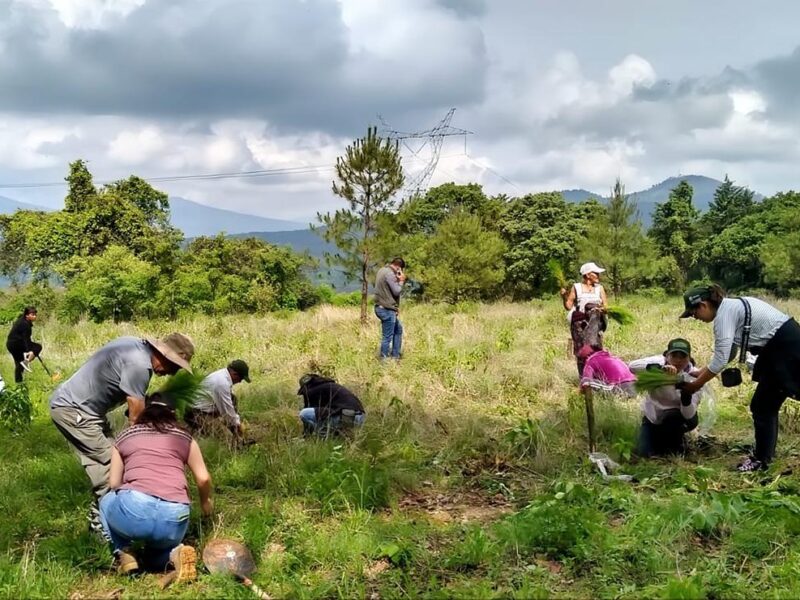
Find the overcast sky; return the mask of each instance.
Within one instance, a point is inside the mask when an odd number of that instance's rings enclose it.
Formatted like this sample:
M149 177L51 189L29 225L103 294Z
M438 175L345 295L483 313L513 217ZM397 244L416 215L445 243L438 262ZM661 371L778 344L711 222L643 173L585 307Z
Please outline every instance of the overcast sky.
M454 126L475 132L467 138L446 139L433 183L478 181L490 192L510 194L579 187L605 193L619 175L630 192L679 174L725 175L764 194L798 187L800 147L800 3L795 0L605 0L0 0L0 184L61 181L71 160L85 158L98 181L135 174L145 177L300 168L300 173L265 177L159 183L161 190L202 203L265 216L302 221L341 205L330 191L334 159L381 114L394 129L413 131L429 129L455 106ZM56 207L62 203L64 187L0 188L0 196ZM410 143L403 165L411 176L426 165L429 148Z

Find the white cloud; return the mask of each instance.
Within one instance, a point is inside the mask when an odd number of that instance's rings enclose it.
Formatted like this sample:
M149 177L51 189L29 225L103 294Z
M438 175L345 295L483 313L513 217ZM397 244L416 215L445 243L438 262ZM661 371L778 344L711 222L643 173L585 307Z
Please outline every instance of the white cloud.
M112 21L126 16L132 11L145 4L146 0L16 0L22 3L26 3L37 6L47 3L56 11L63 24L70 28L79 29L97 29L105 26Z
M135 131L126 130L119 133L109 144L109 156L116 161L125 165L140 165L155 157L165 149L165 142L158 128L151 125Z

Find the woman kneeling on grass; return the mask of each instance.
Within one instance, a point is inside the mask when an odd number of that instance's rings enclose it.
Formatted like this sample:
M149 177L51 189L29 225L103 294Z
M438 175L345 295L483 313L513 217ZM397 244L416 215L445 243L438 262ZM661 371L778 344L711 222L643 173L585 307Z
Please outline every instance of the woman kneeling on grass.
M157 393L149 397L147 405L133 426L127 429L117 438L112 454L109 483L111 490L100 500L100 512L103 525L111 538L119 572L123 574L133 574L141 569L163 572L170 563L177 571L176 580L184 581L196 578L196 553L193 547L181 543L188 528L191 502L184 467L189 467L197 484L203 514L207 516L212 512L211 481L199 447L189 434L178 426L174 402ZM131 549L133 543L141 543L144 549L135 556Z
M642 401L643 416L641 425L639 441L639 455L645 458L683 452L685 448L685 434L695 429L698 424L697 410L702 392L693 393L683 392L674 386L662 386L648 392ZM691 344L686 340L679 337L670 341L664 354L635 360L628 365L633 373L648 370L656 370L679 376L684 381L693 381L700 371L695 367L691 354Z

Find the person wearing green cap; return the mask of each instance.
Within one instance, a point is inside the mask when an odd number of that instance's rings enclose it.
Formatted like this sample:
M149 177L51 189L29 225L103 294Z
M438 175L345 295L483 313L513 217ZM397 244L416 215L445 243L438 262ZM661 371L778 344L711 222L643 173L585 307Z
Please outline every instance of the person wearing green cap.
M746 472L766 469L774 457L778 437L779 411L787 397L799 398L800 394L800 326L793 318L760 299L752 297L728 298L720 286L713 284L687 290L684 296L684 310L680 318L692 317L707 323L713 323L714 343L714 354L708 366L702 369L695 380L684 385L683 390L694 393L719 374L738 353L740 357L748 351L757 357L751 378L758 383L750 403L750 408L754 423L755 443L754 452L737 466L738 471ZM745 328L748 312L750 325L749 329Z
M241 418L239 414L236 398L233 392L233 386L243 381L250 383L249 368L245 361L237 359L230 362L228 366L211 373L203 379L192 407L185 415L186 422L193 432L202 432L210 427L211 423L216 420L222 420L230 431L236 436L243 434Z
M703 392L690 393L682 391L673 386L664 386L650 391L643 399L641 407L643 415L639 437L638 452L643 458L680 453L685 449L685 434L695 429L698 424L697 410ZM630 370L635 373L647 370L661 370L681 377L685 381L692 381L699 373L691 356L691 344L683 338L675 338L669 342L663 354L647 357L633 361L629 365Z

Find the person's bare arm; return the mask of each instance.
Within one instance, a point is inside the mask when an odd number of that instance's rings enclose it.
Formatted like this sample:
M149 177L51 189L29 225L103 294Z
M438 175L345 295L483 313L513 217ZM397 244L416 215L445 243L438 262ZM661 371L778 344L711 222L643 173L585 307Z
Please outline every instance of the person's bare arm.
M139 416L144 410L145 406L145 402L143 399L129 396L127 396L126 399L128 410L128 416L130 424L135 424Z
M601 304L603 307L607 307L608 305L607 295L604 287L600 289Z
M213 512L213 503L211 497L211 491L212 487L211 478L205 465L201 451L197 442L193 440L191 444L190 451L187 463L193 475L199 491L201 507L203 515L208 516Z
M574 305L576 297L576 291L574 286L572 286L569 291L566 295L562 296L564 308L568 311L572 309Z
M124 472L124 464L117 448L112 447L112 454L109 475L109 487L112 489L116 489L121 486Z

